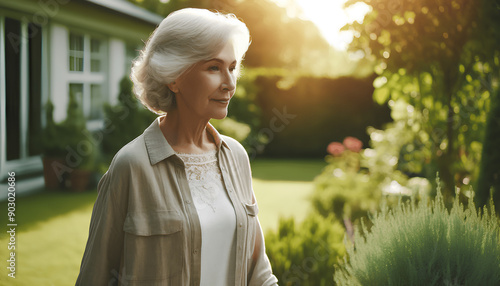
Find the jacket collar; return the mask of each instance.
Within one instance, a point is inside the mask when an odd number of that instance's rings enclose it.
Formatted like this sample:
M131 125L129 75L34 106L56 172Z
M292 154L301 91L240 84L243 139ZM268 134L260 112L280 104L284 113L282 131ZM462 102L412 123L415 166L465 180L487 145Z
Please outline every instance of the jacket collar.
M164 136L160 128L159 124L162 117L156 118L152 124L144 131L144 136L146 147L151 165L153 165L175 154L177 154L170 145ZM218 131L208 122L206 126L207 131L211 134L215 141L218 151L220 151L221 146L223 146L230 150L230 149L226 142L222 138Z

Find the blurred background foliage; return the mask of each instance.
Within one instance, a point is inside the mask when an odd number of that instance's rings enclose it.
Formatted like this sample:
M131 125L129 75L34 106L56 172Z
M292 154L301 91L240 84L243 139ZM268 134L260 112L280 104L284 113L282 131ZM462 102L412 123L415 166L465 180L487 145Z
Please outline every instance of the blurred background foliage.
M380 103L389 102L394 123L387 128L374 134L378 142L384 141L384 137L408 137L399 147L398 165L404 172L421 174L430 179L438 170L444 182L444 195L449 199L455 186L460 187L477 182L486 118L489 111L492 95L498 91L500 46L498 34L499 20L495 15L499 10L499 1L476 1L455 0L451 1L417 1L351 0L346 5L363 2L374 8L362 24L356 23L343 28L354 31L357 38L350 46L350 50L361 50L375 62L374 99ZM490 191L478 188L483 204Z
M290 16L286 8L279 5L275 1L267 0L171 0L167 1L151 0L128 0L131 2L164 16L175 10L188 7L203 8L233 13L245 22L250 31L252 42L251 47L246 54L244 65L248 68L278 68L285 69L293 74L302 74L333 77L344 75L351 75L356 74L359 78L371 74L371 68L365 64L366 60L360 58L359 63L354 64L346 54L331 47L313 22L297 17Z
M113 156L125 145L141 134L153 121L156 117L156 115L143 107L135 97L132 91L132 82L128 77L124 77L121 81L117 104L113 106L109 104L104 105L105 123L106 132L103 132L102 147L104 155L103 164L105 169L100 171L106 171Z

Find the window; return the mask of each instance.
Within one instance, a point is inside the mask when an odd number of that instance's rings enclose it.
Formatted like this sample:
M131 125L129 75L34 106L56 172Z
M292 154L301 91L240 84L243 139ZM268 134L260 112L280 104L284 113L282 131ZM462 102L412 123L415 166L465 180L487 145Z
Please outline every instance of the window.
M5 104L6 134L6 161L23 160L41 153L39 141L41 132L41 60L42 26L8 17L0 18L0 27L3 31L4 38L0 41L3 45L4 57L0 61L7 72L3 75L5 79L5 103L0 101L0 104ZM27 41L21 41L24 37Z
M90 94L91 92L90 105L90 109L88 113L89 115L89 119L99 119L103 117L102 108L104 101L103 103L102 90L102 85L98 84L92 84L91 87Z
M6 70L10 72L5 73L6 93L6 114L7 122L6 126L7 132L7 160L20 159L22 146L21 121L22 121L21 112L22 107L20 94L21 92L21 69L22 71L20 46L6 43L13 43L12 39L20 39L22 35L21 32L21 22L15 19L5 18L5 58Z
M107 98L103 92L106 76L105 56L106 50L106 43L103 39L82 33L81 34L70 31L69 34L69 77L70 79L68 92L74 94L77 98L81 106L83 113L88 120L93 121L103 119L103 114L102 107Z
M77 100L79 105L82 109L83 112L83 84L75 84L73 83L69 85L69 93L74 95Z
M84 49L84 37L81 35L70 34L69 53L69 65L70 63L69 70L72 71L83 71Z
M42 57L42 27L32 23L28 23L28 31L39 31L35 34L31 33L28 42L28 66L29 64L28 82L29 86L28 93L28 138L28 156L40 155L42 151L40 141L42 130L41 118L42 118Z
M102 63L101 41L96 39L91 39L91 67L90 65L91 72L99 72L103 71L101 67Z

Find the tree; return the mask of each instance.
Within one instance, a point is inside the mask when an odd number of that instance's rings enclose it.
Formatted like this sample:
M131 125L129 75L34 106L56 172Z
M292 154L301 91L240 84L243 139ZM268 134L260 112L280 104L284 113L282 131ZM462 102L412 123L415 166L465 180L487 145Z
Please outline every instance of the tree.
M489 198L491 189L493 192L493 198L496 205L497 211L500 211L500 152L498 146L500 146L500 92L497 92L492 99L492 106L488 118L484 139L480 169L480 173L476 189L477 195L476 199L479 205L485 205Z
M250 31L252 42L251 47L245 57L244 63L246 67L282 68L305 71L309 73L314 73L319 69L325 73L331 70L331 66L323 64L332 61L332 55L340 57L322 36L319 30L312 22L289 16L286 9L269 0L219 0L215 1L199 0L171 0L164 3L158 0L128 0L133 3L163 16L167 16L170 12L187 7L211 9L227 13L233 13L245 23Z
M494 1L483 1L482 6L479 29L480 32L475 41L475 45L479 51L478 55L486 65L482 68L482 73L478 74L483 86L489 91L491 99L491 108L487 120L482 152L479 178L475 189L476 193L477 204L481 206L486 204L490 196L490 190L493 190L493 197L497 210L500 211L500 150L498 147L500 143L500 89L498 85L498 80L500 77L500 53L499 49L500 45L500 20L498 16L500 13L500 1L496 0Z
M479 55L478 41L484 42L491 33L480 29L484 20L480 16L482 4L489 1L447 0L423 0L419 1L405 0L350 0L345 5L363 2L371 6L372 10L366 17L363 23L354 23L343 28L354 31L356 38L350 47L351 50L362 50L377 63L375 71L379 76L374 82L375 88L374 99L381 103L388 102L393 105L397 102L404 102L409 112L416 112L420 115L416 121L414 117L405 117L406 124L412 127L412 131L426 139L413 144L411 148L430 150L427 157L420 161L419 168L407 172L432 173L439 172L445 186L444 195L450 197L454 187L476 176L480 155L482 134L488 107L490 93L478 76L484 74L484 65L489 61ZM414 160L409 153L406 158L399 158L408 161Z

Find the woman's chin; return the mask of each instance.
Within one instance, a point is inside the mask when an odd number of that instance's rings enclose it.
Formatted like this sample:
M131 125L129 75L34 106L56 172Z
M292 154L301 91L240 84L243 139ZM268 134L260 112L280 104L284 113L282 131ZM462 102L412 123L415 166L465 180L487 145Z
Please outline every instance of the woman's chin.
M217 120L224 119L227 115L227 113L222 114L215 115L211 118L215 119L219 119Z
M227 108L223 108L225 109L218 110L213 113L213 117L212 115L211 118L216 119L225 119L223 118L227 117Z

